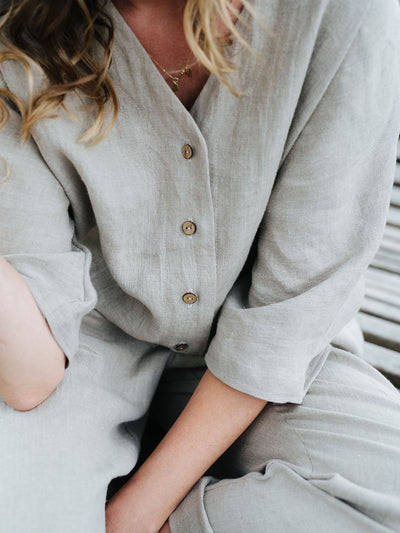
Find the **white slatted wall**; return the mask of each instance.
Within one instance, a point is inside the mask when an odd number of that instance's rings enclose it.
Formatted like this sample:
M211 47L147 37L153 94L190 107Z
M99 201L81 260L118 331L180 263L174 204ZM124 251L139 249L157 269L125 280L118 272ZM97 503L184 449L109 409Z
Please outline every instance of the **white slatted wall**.
M382 243L368 270L366 277L366 294L363 305L359 313L359 318L366 342L364 358L389 378L396 386L400 388L400 141L399 139L395 180L393 188L389 213Z

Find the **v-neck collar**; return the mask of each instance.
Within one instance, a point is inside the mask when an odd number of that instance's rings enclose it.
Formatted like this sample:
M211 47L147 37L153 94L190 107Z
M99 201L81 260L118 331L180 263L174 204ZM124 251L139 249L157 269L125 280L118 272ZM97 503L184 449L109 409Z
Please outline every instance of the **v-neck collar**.
M108 0L106 6L106 10L112 19L115 26L115 49L122 48L126 55L128 46L132 42L130 62L133 69L136 53L136 60L140 59L141 67L146 71L159 92L166 99L172 103L170 105L179 108L181 112L190 114L192 118L203 100L207 98L207 94L212 93L215 86L221 84L216 76L211 72L191 107L188 110L185 106L174 93L161 74L142 44L115 5L112 0ZM242 36L246 39L250 46L252 46L252 34L254 30L254 21L247 9L242 9L242 16L244 23L240 29ZM242 59L240 55L242 44L236 39L233 44L227 47L227 57L233 59L236 57ZM249 66L243 61L236 61L241 71ZM254 0L253 5L258 1Z

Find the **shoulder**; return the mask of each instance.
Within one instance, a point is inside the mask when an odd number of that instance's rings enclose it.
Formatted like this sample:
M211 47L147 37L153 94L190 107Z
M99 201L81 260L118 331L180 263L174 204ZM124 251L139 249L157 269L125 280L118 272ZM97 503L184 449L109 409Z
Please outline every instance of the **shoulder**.
M400 6L398 0L303 0L300 2L293 2L293 0L254 0L250 3L256 11L267 21L270 16L276 13L280 15L282 21L284 20L291 24L301 24L304 20L312 24L319 21L321 29L324 28L334 30L350 24L355 25L359 22L366 21L385 20L389 22L396 18L399 23L399 18Z
M394 66L400 55L400 8L397 0L304 0L297 2L290 0L253 0L253 6L260 15L260 23L255 22L253 40L254 46L261 57L265 58L265 71L270 75L273 69L276 79L282 83L305 84L303 97L310 92L314 100L319 97L345 61L350 57L349 62L360 68L367 61L382 61L387 51Z
M364 38L370 38L371 46L376 42L384 41L391 39L400 47L400 6L398 0L304 0L297 2L290 0L253 0L253 6L268 29L281 44L287 42L288 47L293 46L301 47L310 46L317 48L324 47L332 53L338 53L347 48L360 32L364 32Z
M340 105L345 104L347 110L361 109L363 102L376 100L375 109L392 106L400 85L400 8L397 0L303 0L296 2L292 0L254 0L254 6L260 13L269 32L258 31L259 38L255 40L259 52L265 59L261 72L258 95L262 95L266 87L271 87L269 94L276 95L277 106L290 110L291 120L285 151L288 152L318 107L325 115L320 125L322 131L326 130L327 121L336 116ZM383 102L384 94L387 102Z
M321 20L318 30L318 36L319 40L330 37L333 42L336 35L341 38L342 46L347 46L360 37L372 46L381 42L393 41L399 45L400 41L400 6L398 0L310 0L305 4L310 4L310 9L315 9L315 5L319 5L322 13Z
M352 23L354 25L366 23L376 22L376 20L392 22L393 17L398 19L398 15L400 10L398 0L307 0L301 3L304 8L312 11L319 10L323 15L322 19L323 25L329 26L333 29Z
M31 92L30 87L31 83L35 93L43 89L47 86L46 80L41 69L34 61L29 59L26 54L19 54L11 47L9 48L0 38L0 87L9 91L23 101L25 105L28 105Z

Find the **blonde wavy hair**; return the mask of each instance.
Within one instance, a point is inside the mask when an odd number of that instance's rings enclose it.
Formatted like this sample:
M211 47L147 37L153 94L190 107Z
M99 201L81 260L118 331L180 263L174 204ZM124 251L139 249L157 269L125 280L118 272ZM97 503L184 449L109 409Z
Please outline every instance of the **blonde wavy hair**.
M28 105L9 90L0 87L0 130L9 120L7 100L17 108L22 118L21 141L29 139L33 125L40 119L53 117L60 106L68 111L63 101L68 93L75 92L87 97L92 104L86 108L95 109L96 117L93 123L83 134L78 141L92 145L101 141L114 125L119 109L117 95L108 73L112 57L114 41L114 27L105 10L106 0L64 0L61 6L53 0L10 0L0 13L0 63L9 60L17 60L26 70L29 89ZM243 23L243 15L232 7L230 0L186 0L183 21L185 36L195 58L220 80L234 95L239 94L228 80L229 75L238 68L226 55L226 46L234 39L238 39L246 48L251 49L239 31L232 17ZM46 88L34 93L33 70L39 70L46 82ZM99 61L94 58L91 51L94 40L100 43L103 54ZM229 38L218 34L216 22L219 18L229 31ZM254 10L248 0L242 0L243 8L254 14ZM110 111L110 120L105 118Z

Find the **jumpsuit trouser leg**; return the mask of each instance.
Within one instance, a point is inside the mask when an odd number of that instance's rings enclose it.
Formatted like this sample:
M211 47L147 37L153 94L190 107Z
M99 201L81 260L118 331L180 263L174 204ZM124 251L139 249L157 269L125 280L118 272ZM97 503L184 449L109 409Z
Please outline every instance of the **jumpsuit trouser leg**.
M160 377L170 354L168 349L133 339L94 312L84 318L81 330L81 345L65 374L64 379L50 397L33 410L22 412L16 411L0 400L0 533L105 533L105 505L108 486L112 479L129 473L135 465L139 452L142 423ZM130 421L129 433L125 424Z
M400 532L400 395L398 390L376 370L359 357L345 350L332 346L326 363L306 394L302 404L268 404L251 425L193 488L169 518L172 533L321 533L373 533L393 531ZM162 377L150 410L151 420L167 430L181 411L200 379L205 369L167 368Z
M252 533L367 532L400 531L400 394L379 372L350 352L332 347L327 362L309 389L302 404L269 404L243 434L209 470L171 515L170 524L172 533ZM116 477L129 473L136 464L145 417L150 405L150 419L167 431L190 397L205 369L165 368L171 353L166 348L121 336L121 331L101 319L94 313L85 319L82 329L82 343L61 384L47 400L31 411L21 413L0 402L0 533L105 533L104 506L109 482Z

